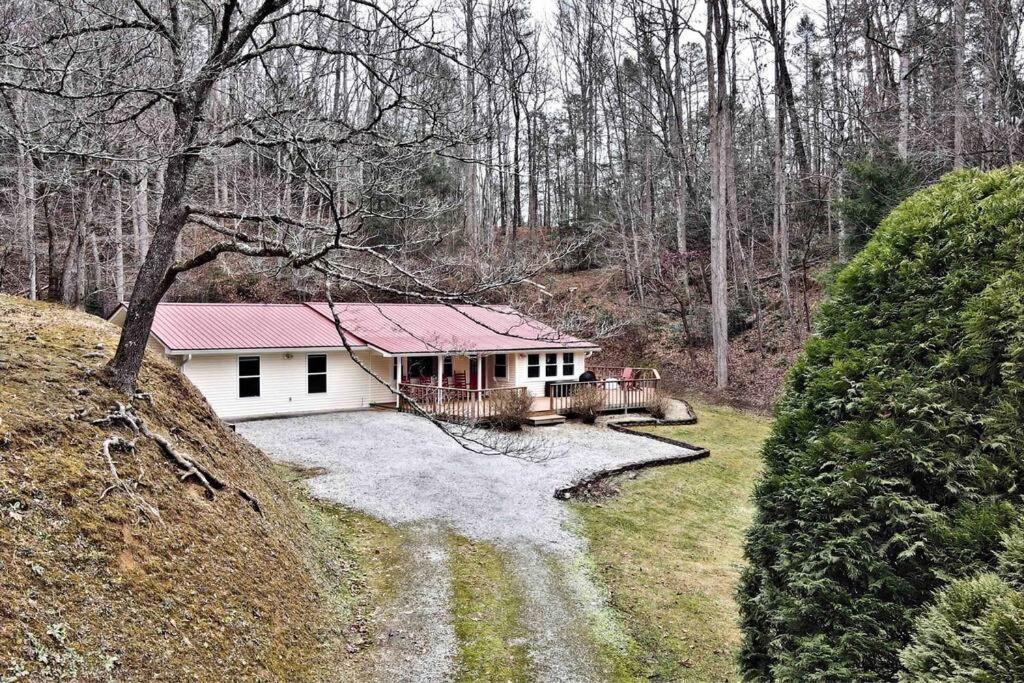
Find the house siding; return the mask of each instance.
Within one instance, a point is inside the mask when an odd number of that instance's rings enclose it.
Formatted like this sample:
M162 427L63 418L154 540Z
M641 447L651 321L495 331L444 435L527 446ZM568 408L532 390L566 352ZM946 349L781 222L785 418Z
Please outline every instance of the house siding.
M182 366L182 371L203 394L220 417L227 420L356 409L368 407L371 403L389 401L393 395L351 359L347 352L327 352L327 392L310 395L307 390L307 353L302 351L291 352L255 352L249 353L194 355ZM238 356L260 356L260 397L239 398ZM391 359L361 350L356 356L365 364L383 377L389 377Z
M563 375L562 351L558 351L558 375L551 377L545 376L545 352L540 352L540 378L531 378L527 377L528 369L528 353L509 354L509 376L515 378L515 386L526 387L531 396L544 396L546 381L577 379L585 370L585 352L574 352L574 368L571 375Z

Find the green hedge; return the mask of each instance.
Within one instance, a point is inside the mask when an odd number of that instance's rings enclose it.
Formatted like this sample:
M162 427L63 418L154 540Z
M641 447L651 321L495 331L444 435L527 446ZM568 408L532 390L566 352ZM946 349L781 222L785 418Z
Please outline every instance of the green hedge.
M918 619L911 643L903 652L901 658L904 669L900 679L908 683L951 683L963 681L976 681L980 683L999 683L1024 680L1024 593L1018 582L1024 570L1024 527L1018 526L1006 540L1006 548L1000 555L997 571L954 582L940 593L937 602Z
M744 638L740 664L750 679L811 680L874 680L895 678L900 667L899 653L909 640L914 620L949 581L994 568L1001 537L1024 507L1024 166L989 172L961 171L912 196L889 215L866 247L837 278L817 320L817 332L790 375L764 455L766 470L755 494L758 511L745 546L748 560L740 591Z

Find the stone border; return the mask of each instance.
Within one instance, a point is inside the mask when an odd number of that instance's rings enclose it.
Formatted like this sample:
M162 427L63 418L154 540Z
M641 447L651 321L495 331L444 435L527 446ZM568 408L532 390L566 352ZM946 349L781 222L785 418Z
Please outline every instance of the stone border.
M644 426L682 426L696 424L698 420L691 406L687 403L688 408L694 417L683 420L658 420L653 423L649 421L621 421L605 425L617 432L630 434L685 448L691 452L679 456L637 461L613 468L596 471L578 480L569 486L556 489L554 497L561 500L568 500L576 497L580 491L599 481L628 472L654 467L692 462L710 457L711 453L708 448L697 446L681 440L645 432L638 431L633 427Z

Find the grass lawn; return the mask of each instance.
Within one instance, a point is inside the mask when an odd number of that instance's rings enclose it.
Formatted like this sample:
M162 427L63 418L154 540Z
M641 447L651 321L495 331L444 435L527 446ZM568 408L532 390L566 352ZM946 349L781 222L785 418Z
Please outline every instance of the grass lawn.
M633 641L620 668L624 679L680 681L738 680L739 676L734 660L739 642L738 613L734 598L742 557L743 534L754 515L750 497L760 466L759 448L768 433L770 418L724 407L693 403L700 419L697 425L680 427L653 427L647 429L710 448L711 457L702 461L647 470L634 479L620 478L621 493L613 498L574 504L583 521L583 529L600 576L610 593L611 603Z

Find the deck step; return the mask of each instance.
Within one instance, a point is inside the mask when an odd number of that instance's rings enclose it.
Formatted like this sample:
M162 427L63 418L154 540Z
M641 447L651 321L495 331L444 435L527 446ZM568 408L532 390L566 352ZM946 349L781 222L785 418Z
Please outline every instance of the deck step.
M532 426L547 426L561 424L566 420L565 416L559 414L553 411L547 411L529 414L526 421Z

